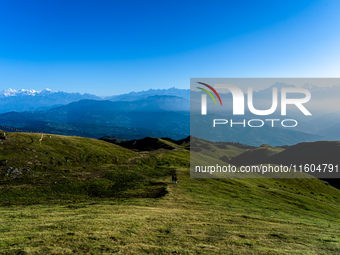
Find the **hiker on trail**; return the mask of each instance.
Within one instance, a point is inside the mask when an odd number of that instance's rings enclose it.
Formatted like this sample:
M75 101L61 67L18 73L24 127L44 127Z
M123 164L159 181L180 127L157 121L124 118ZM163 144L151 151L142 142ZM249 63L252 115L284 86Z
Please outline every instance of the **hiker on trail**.
M43 133L41 133L41 138L39 140L40 146L43 139Z
M176 176L172 175L172 183L175 183L175 177Z
M178 184L177 181L178 183L178 179L176 175L175 179L175 183Z

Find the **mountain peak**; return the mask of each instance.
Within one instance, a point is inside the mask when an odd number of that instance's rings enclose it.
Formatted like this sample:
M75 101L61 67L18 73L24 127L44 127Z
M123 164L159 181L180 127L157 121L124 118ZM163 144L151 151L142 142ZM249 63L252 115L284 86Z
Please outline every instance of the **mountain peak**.
M17 111L21 112L24 111L45 110L55 106L65 105L66 104L84 99L100 100L100 98L94 95L88 94L72 93L64 92L60 91L56 92L48 88L39 91L32 89L24 89L16 90L11 88L6 90L0 91L0 113L8 112L13 111Z
M47 88L43 90L39 91L37 91L33 89L23 89L17 90L9 88L8 90L4 90L0 92L0 97L7 97L23 95L27 95L34 96L43 92L52 92L52 90Z

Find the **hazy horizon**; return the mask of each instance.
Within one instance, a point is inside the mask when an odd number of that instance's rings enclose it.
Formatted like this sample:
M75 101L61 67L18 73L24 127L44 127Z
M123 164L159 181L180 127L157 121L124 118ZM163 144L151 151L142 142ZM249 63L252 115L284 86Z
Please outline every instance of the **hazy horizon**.
M255 93L269 88L278 83L281 83L287 85L294 86L298 87L313 86L320 88L330 88L339 87L340 83L335 82L340 79L336 78L313 78L313 80L321 80L318 82L310 83L305 81L310 80L310 78L255 78L261 80L259 83L250 85L247 83L238 83L237 86L241 88L247 94L247 88L252 87ZM131 93L146 92L152 90L168 90L172 89L185 90L190 90L189 84L187 88L181 88L174 86L170 87L158 88L143 88L139 90L134 90L123 93L118 94L102 95L97 94L88 92L87 91L83 92L77 91L69 92L62 90L53 90L47 87L42 89L38 90L34 88L21 88L17 89L11 88L0 90L1 93L8 91L16 92L25 91L30 91L39 93L43 91L60 92L74 93L87 94L92 94L102 98L106 97L117 96ZM216 78L193 78L195 79L206 82L212 85L214 85L208 80ZM240 80L240 78L217 78L219 79ZM293 82L283 82L280 80L290 80ZM267 80L264 84L263 80ZM252 78L244 78L247 79L254 79ZM225 93L223 91L219 93ZM226 93L229 93L227 90Z

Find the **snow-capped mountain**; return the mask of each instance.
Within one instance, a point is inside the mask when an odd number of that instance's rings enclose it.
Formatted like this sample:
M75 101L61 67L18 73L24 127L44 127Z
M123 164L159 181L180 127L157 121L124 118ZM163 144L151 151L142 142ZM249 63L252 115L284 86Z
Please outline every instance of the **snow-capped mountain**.
M49 89L46 89L38 91L33 89L23 89L19 90L11 89L0 91L0 113L15 111L19 112L28 111L47 110L54 107L64 105L85 99L101 100L103 99L92 94L69 93L61 91L55 92ZM116 101L131 101L142 100L154 96L170 96L182 98L189 100L190 96L190 92L189 89L184 89L170 88L168 89L152 89L145 91L133 92L104 98L105 100ZM183 105L179 105L178 108L189 109L187 102Z
M38 91L33 89L23 89L19 90L11 89L0 91L0 113L3 113L13 111L21 112L26 111L46 110L56 106L64 105L66 104L84 99L100 100L101 98L91 94L70 93L59 91L54 93L51 89L46 89Z
M7 90L0 91L0 97L8 97L12 96L27 95L35 96L37 94L42 94L53 93L52 90L47 88L43 90L39 91L37 91L33 89L22 89L18 91L19 90L12 89L10 88Z

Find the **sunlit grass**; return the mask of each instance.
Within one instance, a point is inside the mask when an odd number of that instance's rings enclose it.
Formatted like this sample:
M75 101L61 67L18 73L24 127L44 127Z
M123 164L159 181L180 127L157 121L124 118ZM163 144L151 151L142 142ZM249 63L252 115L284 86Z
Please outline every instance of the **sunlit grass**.
M59 146L49 146L47 142L41 146L47 154L42 153L40 161L48 166L44 168L32 168L32 172L39 174L39 178L30 180L13 179L2 175L0 218L0 254L159 254L340 254L340 191L315 179L191 179L189 171L189 151L182 149L137 153L103 142L90 139L59 137ZM53 154L60 159L67 148L72 148L73 155L86 150L99 156L107 152L118 154L116 163L101 157L100 164L96 164L91 160L78 158L73 164L59 166L49 162L47 155ZM8 158L10 163L22 151L14 149L1 155L2 159ZM171 183L171 174L176 174L179 180L177 185ZM30 154L23 154L25 157L17 160L24 162ZM17 138L30 140L23 133ZM60 178L53 185L51 178Z

